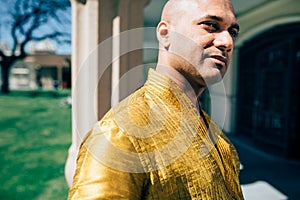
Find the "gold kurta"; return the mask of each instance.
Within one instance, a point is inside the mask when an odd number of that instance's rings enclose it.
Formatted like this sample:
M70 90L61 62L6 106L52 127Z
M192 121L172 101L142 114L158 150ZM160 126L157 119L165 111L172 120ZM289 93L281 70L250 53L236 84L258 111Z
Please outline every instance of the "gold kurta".
M238 177L240 164L234 147L214 122L205 114L206 120L209 124L209 131L206 127L193 104L177 85L168 78L151 69L148 79L144 86L108 112L104 118L88 133L81 146L77 161L77 167L72 188L69 193L69 199L165 199L209 199L213 200L228 199L243 199Z

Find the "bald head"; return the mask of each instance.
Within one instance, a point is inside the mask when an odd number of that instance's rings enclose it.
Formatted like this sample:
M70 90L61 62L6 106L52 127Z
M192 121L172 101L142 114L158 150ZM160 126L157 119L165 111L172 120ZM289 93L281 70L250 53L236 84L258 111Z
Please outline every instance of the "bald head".
M175 22L179 19L180 19L188 12L193 8L196 8L201 7L202 4L212 0L168 0L168 1L165 5L161 16L161 20L164 21L171 23ZM230 0L216 0L219 2L217 3L225 4L234 14L234 10ZM202 8L205 9L205 7Z
M188 6L190 9L192 5L190 4L194 4L195 7L196 5L196 0L169 0L165 5L162 13L161 20L168 21L166 22L171 22L175 20L180 17L183 13L183 11L184 11L188 10Z

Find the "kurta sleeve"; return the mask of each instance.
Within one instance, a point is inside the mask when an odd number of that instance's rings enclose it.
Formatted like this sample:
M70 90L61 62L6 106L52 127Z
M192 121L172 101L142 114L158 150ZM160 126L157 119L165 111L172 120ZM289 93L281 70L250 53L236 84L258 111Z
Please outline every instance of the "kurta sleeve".
M107 167L97 161L87 150L83 145L78 158L77 164L77 168L76 173L74 179L73 186L70 191L68 199L71 200L79 199L81 200L110 199L131 199L135 200L140 199L143 191L144 178L145 176L144 174L123 172Z
M143 189L146 182L147 173L133 173L128 170L122 170L123 168L117 165L120 163L126 165L131 161L117 154L114 149L116 148L122 151L132 151L132 146L127 137L122 134L118 128L113 124L111 120L106 120L96 127L101 127L101 131L97 128L88 133L86 138L81 145L77 160L77 165L72 187L69 192L68 200L73 200L78 199L82 200L109 199L131 199L136 200L141 198L143 194Z

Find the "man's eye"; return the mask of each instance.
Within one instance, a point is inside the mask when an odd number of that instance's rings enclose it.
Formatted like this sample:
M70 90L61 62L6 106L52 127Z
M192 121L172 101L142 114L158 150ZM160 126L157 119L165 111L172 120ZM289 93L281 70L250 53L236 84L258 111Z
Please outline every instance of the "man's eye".
M204 23L200 23L204 28L205 29L209 32L215 32L219 30L219 28L217 24L213 22L202 22Z
M231 36L231 37L235 39L238 35L238 31L235 29L232 29L228 30L228 31Z

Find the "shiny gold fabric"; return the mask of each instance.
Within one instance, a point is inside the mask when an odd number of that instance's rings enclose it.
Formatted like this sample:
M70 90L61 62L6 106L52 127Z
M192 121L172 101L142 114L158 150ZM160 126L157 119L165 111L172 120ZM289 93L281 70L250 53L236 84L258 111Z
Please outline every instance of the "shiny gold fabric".
M80 149L73 185L69 193L69 199L160 199L164 200L171 199L209 199L213 200L228 199L243 199L238 177L239 171L239 163L236 150L214 122L205 114L205 118L209 125L208 131L196 109L186 95L168 78L150 69L148 80L144 86L107 113L105 117L88 133Z

